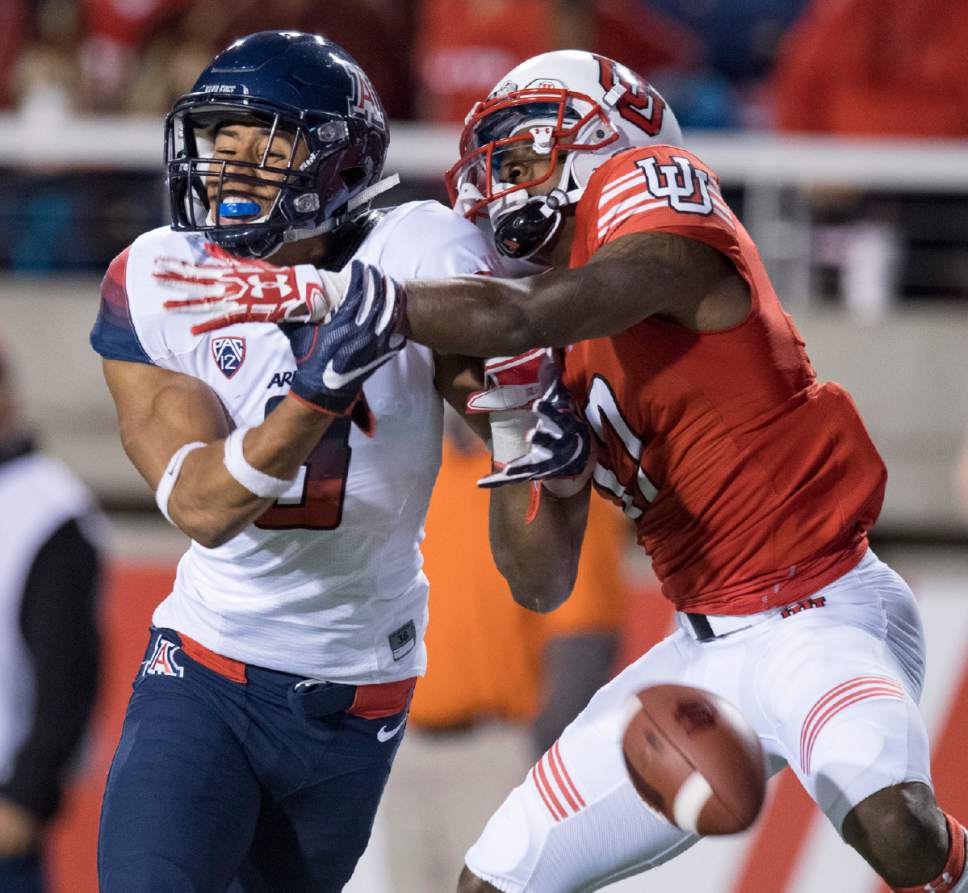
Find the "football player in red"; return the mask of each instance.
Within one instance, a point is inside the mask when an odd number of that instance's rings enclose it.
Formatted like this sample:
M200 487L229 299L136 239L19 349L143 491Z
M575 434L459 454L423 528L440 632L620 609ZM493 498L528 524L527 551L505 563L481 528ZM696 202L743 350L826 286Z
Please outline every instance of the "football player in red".
M623 66L590 53L567 50L536 57L515 68L467 118L459 161L447 176L455 203L468 217L488 219L500 252L545 264L547 272L518 280L458 278L406 284L406 324L408 337L447 353L514 356L536 346L564 347L562 381L553 381L535 406L541 421L530 433L499 416L502 461L484 485L513 484L493 491L491 533L495 556L518 601L540 612L554 609L570 592L586 520L591 477L596 491L624 506L677 613L678 630L607 684L500 807L468 854L459 893L592 890L665 861L695 841L694 820L673 825L646 808L629 781L620 749L628 698L646 685L671 681L707 688L737 704L759 734L773 772L788 764L835 827L894 890L967 891L964 828L937 805L931 783L927 734L917 707L924 674L924 643L916 605L905 582L869 550L867 533L880 511L887 473L851 398L839 384L818 381L796 328L778 301L753 241L725 202L715 172L682 146L674 115L654 88ZM240 319L265 319L265 304L211 295L195 308ZM542 478L540 505L535 514L532 483ZM494 391L503 389L499 372L490 378Z

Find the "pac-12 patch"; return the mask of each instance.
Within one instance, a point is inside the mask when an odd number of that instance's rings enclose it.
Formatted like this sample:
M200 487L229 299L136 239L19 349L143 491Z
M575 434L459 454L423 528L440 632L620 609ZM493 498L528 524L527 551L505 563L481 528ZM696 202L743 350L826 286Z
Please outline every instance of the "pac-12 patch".
M390 634L388 638L389 644L395 661L398 661L412 651L416 643L416 632L415 623L411 620Z
M244 361L246 353L246 342L243 336L219 336L212 338L211 347L213 357L220 371L229 379L236 374Z

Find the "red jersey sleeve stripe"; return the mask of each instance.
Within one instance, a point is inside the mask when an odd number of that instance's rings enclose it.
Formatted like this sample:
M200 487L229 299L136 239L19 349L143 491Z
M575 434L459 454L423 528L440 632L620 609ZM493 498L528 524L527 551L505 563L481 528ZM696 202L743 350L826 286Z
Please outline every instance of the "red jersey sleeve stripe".
M614 216L608 215L608 219L602 218L599 222L598 235L600 239L609 231L632 216L658 210L666 209L670 206L666 200L651 200L652 196L640 196L626 201L612 210L621 212Z
M617 196L622 193L639 186L645 189L645 177L641 170L636 169L614 180L600 195L598 206L601 211Z

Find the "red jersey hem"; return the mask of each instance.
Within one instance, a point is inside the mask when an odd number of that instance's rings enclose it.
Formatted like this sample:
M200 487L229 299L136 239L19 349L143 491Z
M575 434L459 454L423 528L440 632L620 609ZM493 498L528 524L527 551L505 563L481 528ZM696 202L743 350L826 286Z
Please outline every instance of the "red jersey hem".
M869 546L867 534L863 532L849 546L796 563L786 570L748 582L739 587L708 591L694 596L677 598L664 583L662 593L674 603L679 611L716 615L747 615L790 604L810 596L853 569L868 551Z

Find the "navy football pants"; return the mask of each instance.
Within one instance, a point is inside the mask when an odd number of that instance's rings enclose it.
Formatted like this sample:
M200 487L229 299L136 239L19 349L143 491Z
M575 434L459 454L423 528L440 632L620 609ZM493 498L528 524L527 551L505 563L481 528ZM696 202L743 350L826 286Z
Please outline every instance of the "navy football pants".
M98 854L100 893L333 893L343 889L366 845L394 755L403 733L407 707L394 715L368 720L347 712L357 690L352 686L325 684L296 687L302 677L247 666L247 683L233 681L187 656L173 630L154 630L128 706L121 736L109 774L102 807Z
M0 890L4 893L43 893L47 888L45 881L41 855L37 852L21 857L0 857Z

